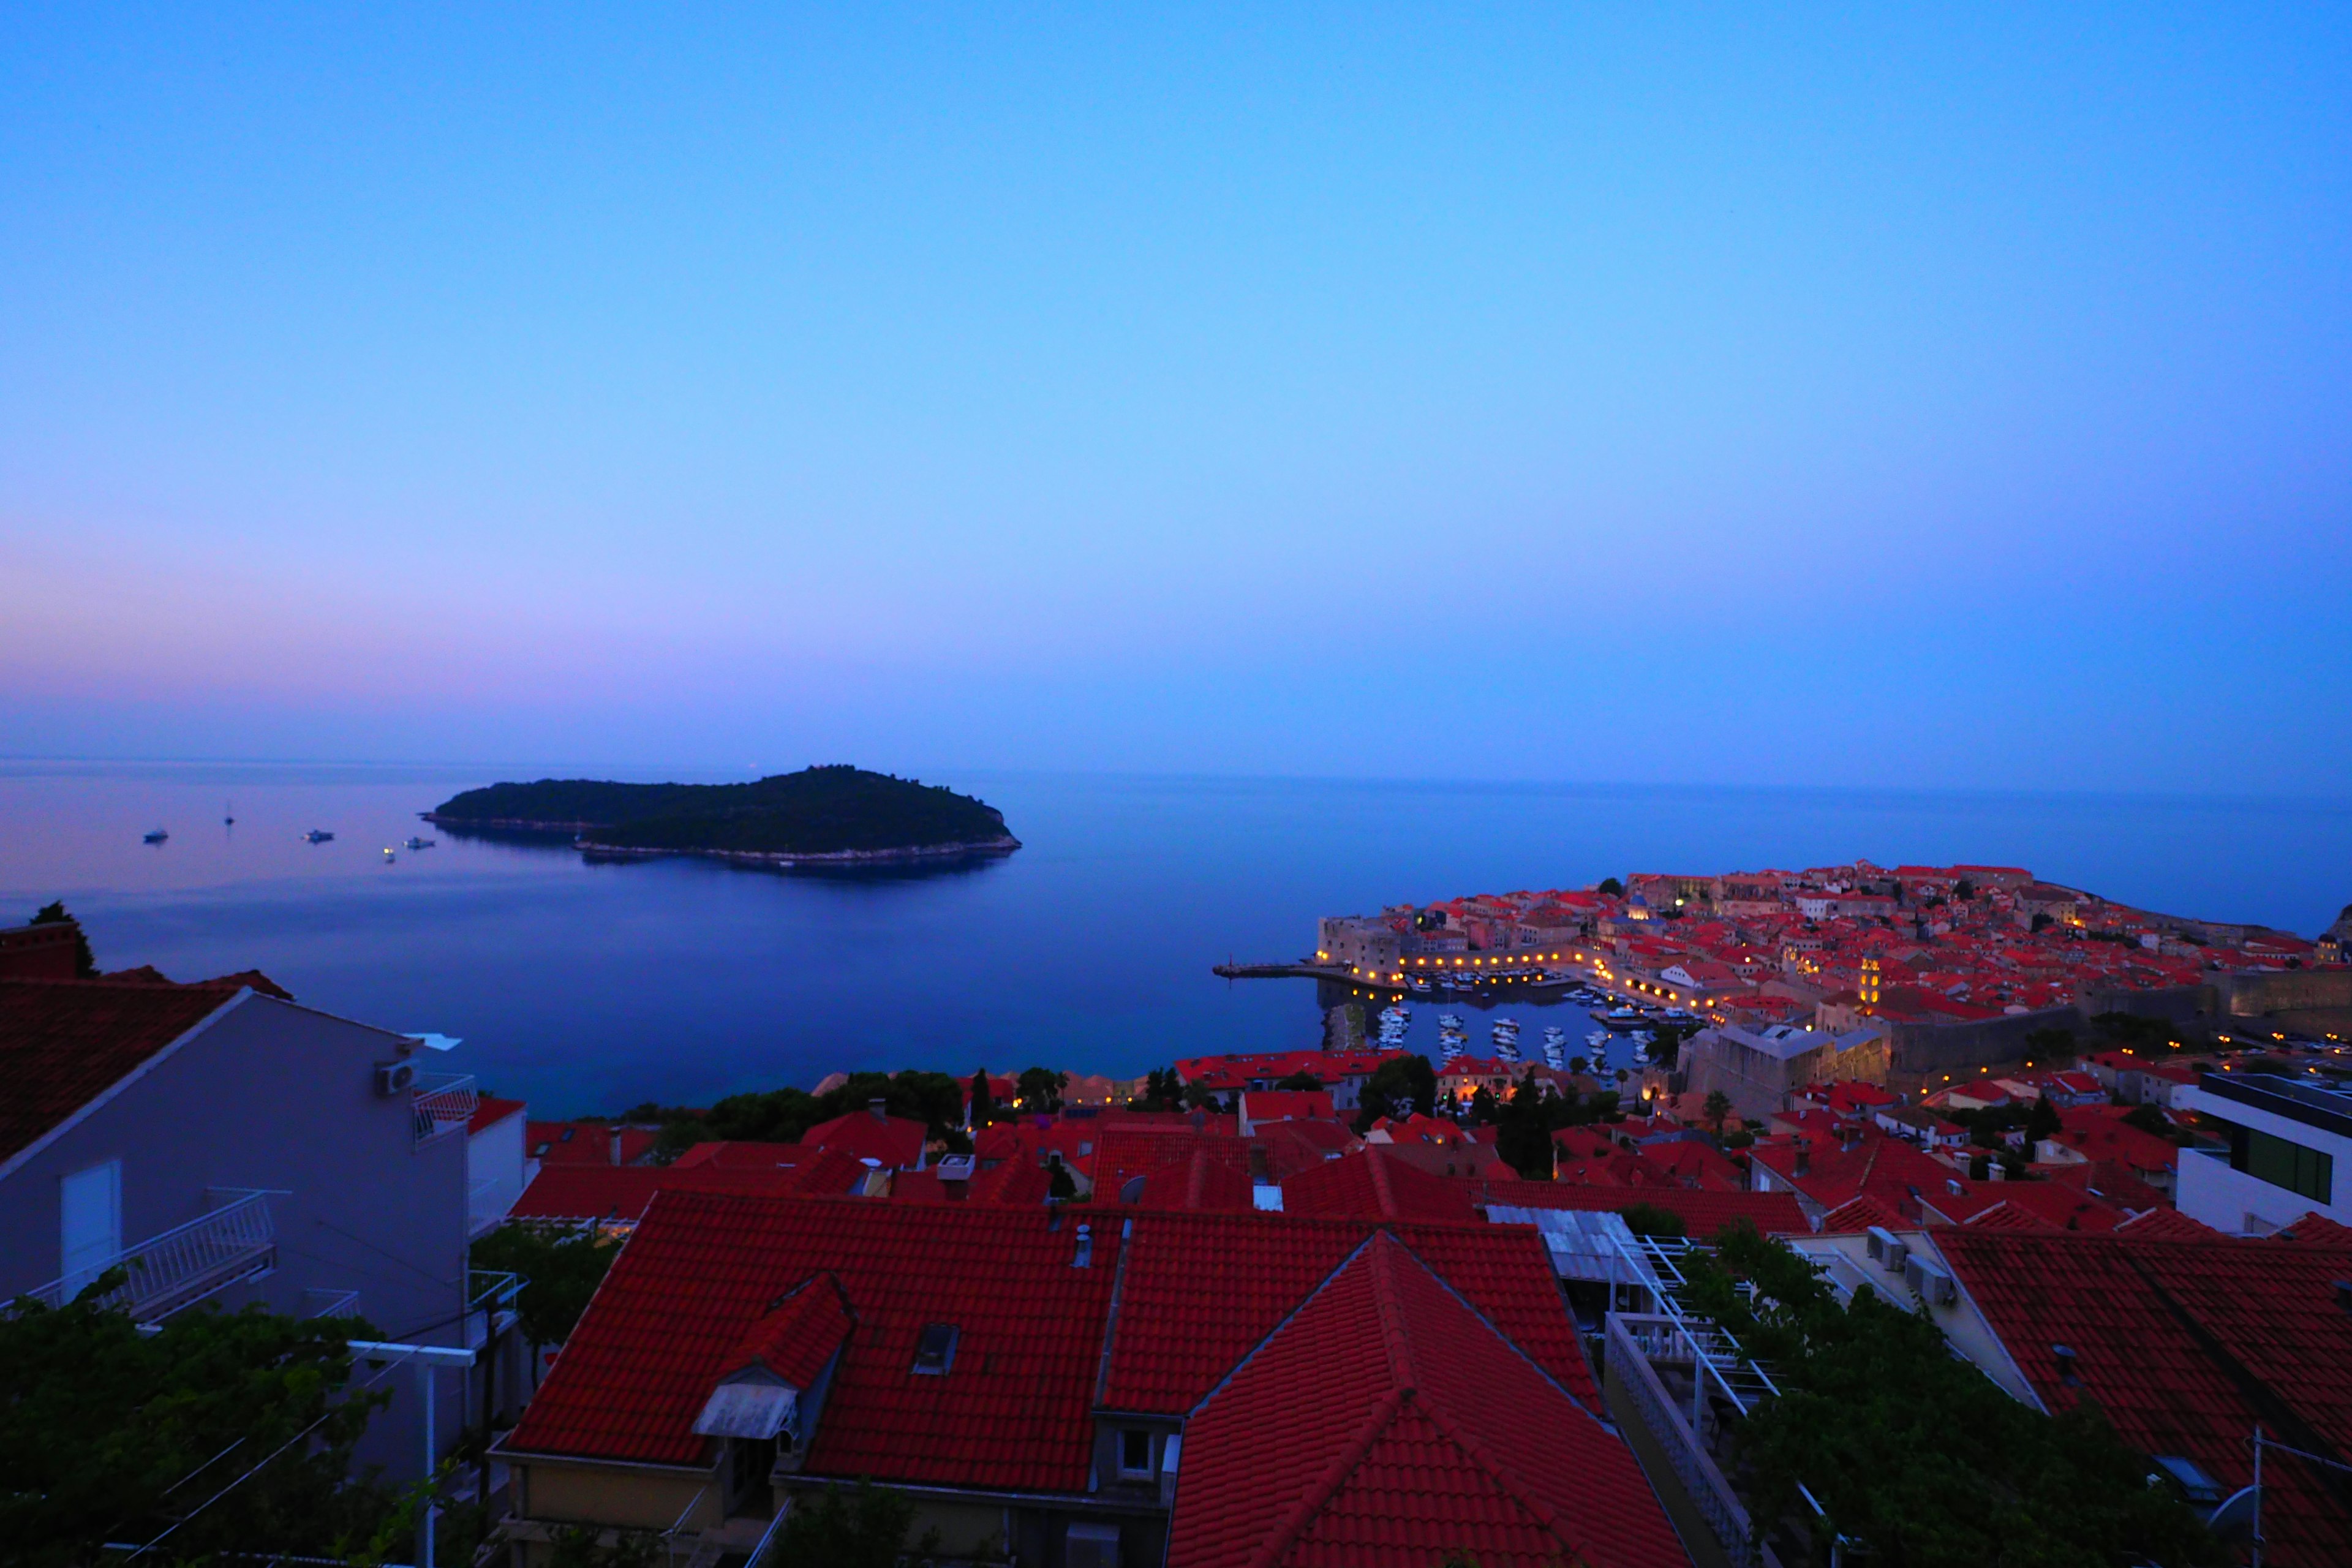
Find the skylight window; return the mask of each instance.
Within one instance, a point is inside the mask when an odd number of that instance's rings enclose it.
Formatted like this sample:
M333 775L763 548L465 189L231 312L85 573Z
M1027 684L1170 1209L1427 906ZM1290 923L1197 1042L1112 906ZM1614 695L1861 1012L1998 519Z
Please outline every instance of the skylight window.
M917 1374L945 1375L951 1367L960 1334L958 1325L934 1323L925 1326L919 1337L912 1370Z

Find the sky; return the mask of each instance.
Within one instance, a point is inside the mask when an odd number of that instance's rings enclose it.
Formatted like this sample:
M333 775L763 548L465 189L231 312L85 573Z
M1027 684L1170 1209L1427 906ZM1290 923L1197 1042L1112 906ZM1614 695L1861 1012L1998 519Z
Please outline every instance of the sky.
M0 755L499 762L559 758L630 766L976 768L2343 795L2352 761L2352 10L2338 6L1669 7L106 6L16 5L0 20Z

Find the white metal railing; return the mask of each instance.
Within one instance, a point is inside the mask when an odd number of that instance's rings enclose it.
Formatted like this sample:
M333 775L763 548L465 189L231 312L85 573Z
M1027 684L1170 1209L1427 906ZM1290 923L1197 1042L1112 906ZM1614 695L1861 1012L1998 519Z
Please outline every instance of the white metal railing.
M415 1141L418 1145L467 1126L476 1108L478 1097L474 1078L470 1075L418 1075L414 1082L412 1101Z
M344 1290L319 1288L305 1289L305 1316L313 1319L359 1316L359 1292L355 1289Z
M1663 1351L1684 1335L1681 1323L1664 1316L1612 1313L1607 1322L1608 1363L1641 1418L1735 1568L1755 1568L1759 1560L1747 1510L1656 1373L1654 1350ZM1695 1378L1695 1387L1704 1391L1704 1380Z
M275 1265L277 1248L267 1194L256 1192L121 1252L100 1268L80 1272L26 1293L51 1308L64 1306L101 1272L119 1268L126 1271L125 1280L95 1300L100 1307L123 1310L140 1321L153 1321Z

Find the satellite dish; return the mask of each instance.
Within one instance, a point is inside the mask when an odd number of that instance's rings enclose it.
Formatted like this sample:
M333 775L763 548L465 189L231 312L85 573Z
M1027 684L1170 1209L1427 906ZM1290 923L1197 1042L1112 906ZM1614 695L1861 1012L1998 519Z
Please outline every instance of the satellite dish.
M2252 1539L2256 1510L2259 1504L2260 1487L2250 1485L2231 1495L2220 1504L2207 1521L2207 1527L2216 1539L2225 1542L2248 1542Z

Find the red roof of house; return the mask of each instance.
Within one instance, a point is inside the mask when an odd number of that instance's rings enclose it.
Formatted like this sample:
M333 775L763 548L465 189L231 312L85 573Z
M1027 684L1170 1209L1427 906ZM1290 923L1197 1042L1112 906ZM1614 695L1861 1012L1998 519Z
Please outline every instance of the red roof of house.
M632 1223L640 1219L657 1193L665 1190L763 1194L795 1193L846 1193L866 1170L846 1154L813 1152L802 1165L763 1168L625 1166L551 1163L543 1165L509 1213L509 1218Z
M894 1116L877 1116L870 1109L853 1111L807 1129L802 1142L814 1149L836 1150L859 1159L875 1159L886 1169L917 1169L922 1165L928 1131L922 1121Z
M1108 1196L1145 1210L1210 1210L1245 1211L1255 1209L1254 1184L1249 1174L1218 1154L1205 1139L1186 1140L1186 1151L1182 1158L1130 1182L1137 1184L1132 1200L1127 1197L1125 1188Z
M1013 1160L979 1171L967 1181L960 1196L941 1178L938 1164L919 1171L900 1171L892 1175L888 1195L892 1201L927 1203L961 1203L1017 1206L1043 1205L1051 1194L1051 1176L1043 1166L1024 1160Z
M1130 1182L1169 1166L1189 1162L1196 1152L1249 1179L1249 1147L1237 1137L1204 1134L1184 1123L1142 1127L1115 1126L1104 1130L1095 1148L1092 1173L1096 1193L1105 1201L1122 1201L1120 1196Z
M1254 1149L1265 1152L1265 1174L1278 1184L1301 1170L1329 1161L1364 1145L1348 1127L1338 1121L1296 1121L1261 1125L1249 1141Z
M2224 1238L2222 1233L2169 1207L2155 1207L2139 1213L2115 1227L2113 1234L2137 1240L2212 1240Z
M801 1164L814 1157L818 1151L803 1143L748 1141L713 1141L693 1144L673 1162L671 1169L717 1168L730 1169L767 1169Z
M1187 1422L1183 1478L1169 1528L1169 1568L1223 1568L1226 1563L1324 1568L1429 1562L1465 1549L1485 1564L1551 1564L1570 1560L1615 1568L1665 1568L1689 1562L1631 1451L1397 1238L1381 1233L1361 1246Z
M1967 1224L1995 1205L2005 1205L2065 1231L2109 1232L2126 1216L2120 1208L2069 1184L2037 1180L1979 1181L1948 1175L1942 1188L1923 1191L1919 1199L1926 1220Z
M1252 1123L1282 1121L1295 1120L1332 1121L1335 1115L1331 1093L1328 1090L1257 1090L1244 1092L1242 1110Z
M656 1195L505 1449L666 1464L700 1464L709 1451L691 1426L739 1345L784 1295L829 1272L856 1321L809 1447L804 1474L1012 1490L1082 1492L1088 1482L1095 1407L1181 1415L1191 1411L1359 1248L1375 1226L1275 1215L1129 1211L1115 1225L1108 1214L783 1197L673 1190ZM1551 1379L1591 1408L1598 1405L1590 1372L1541 1239L1524 1228L1481 1226L1393 1226L1394 1234ZM912 1373L916 1341L933 1323L957 1328L954 1358L945 1376ZM1092 1223L1090 1263L1077 1267L1078 1227Z
M1023 1490L1079 1491L1086 1485L1091 1440L1090 1400L1117 1262L1108 1233L1097 1243L1092 1267L1075 1267L1077 1226L1041 1211L754 1197L673 1191L657 1197L506 1445L513 1450L675 1464L701 1463L708 1441L691 1430L734 1348L780 1296L829 1272L856 1320L807 1452L804 1473ZM918 1339L933 1323L956 1327L953 1358L943 1376L913 1373Z
M534 1120L525 1123L526 1155L548 1164L636 1165L652 1155L658 1135L651 1130L590 1121L564 1121ZM616 1160L614 1146L616 1135L620 1145Z
M1908 1223L1890 1207L1874 1197L1863 1194L1824 1214L1819 1233L1827 1235L1861 1233L1875 1226L1892 1230L1906 1228Z
M1538 1208L1617 1212L1639 1203L1678 1215L1694 1236L1706 1237L1737 1220L1745 1220L1766 1235L1805 1235L1811 1229L1794 1195L1784 1192L1717 1192L1671 1186L1656 1187L1592 1186L1557 1182L1491 1181L1483 1184L1483 1204Z
M2189 1457L2231 1491L2252 1480L2248 1436L2258 1421L2277 1442L2352 1452L2352 1317L2337 1303L2335 1281L2352 1275L2352 1248L2231 1240L2175 1241L1968 1228L1937 1231L1938 1247L2047 1408L2094 1400L2126 1442L2147 1455ZM2331 1496L2322 1474L2284 1455L2272 1454L2264 1465L2266 1559L2285 1568L2317 1568L2352 1562L2352 1509ZM2053 1345L2074 1352L2072 1384L2062 1373Z
M1305 1168L1284 1182L1284 1214L1337 1218L1392 1219L1473 1223L1478 1218L1465 1185L1421 1170L1390 1146L1369 1145L1355 1153Z
M484 1095L478 1098L468 1123L468 1135L479 1132L526 1110L525 1101Z
M2314 1210L2274 1234L2279 1238L2308 1245L2352 1247L2352 1228L2342 1225Z
M755 1365L764 1367L794 1390L810 1390L830 1359L845 1341L856 1321L835 1276L826 1273L814 1275L787 1294L780 1304L755 1321L733 1351L719 1363L720 1375L730 1375Z
M106 980L0 981L0 1074L8 1087L0 1097L0 1160L16 1155L229 1003L236 993L226 987L114 983Z
M1127 1254L1120 1315L1105 1365L1099 1403L1112 1409L1181 1415L1191 1409L1354 1250L1372 1227L1365 1222L1267 1215L1162 1213L1134 1215L1137 1244ZM1595 1409L1599 1399L1572 1321L1565 1311L1549 1252L1534 1231L1517 1226L1389 1224L1392 1230L1570 1392Z

